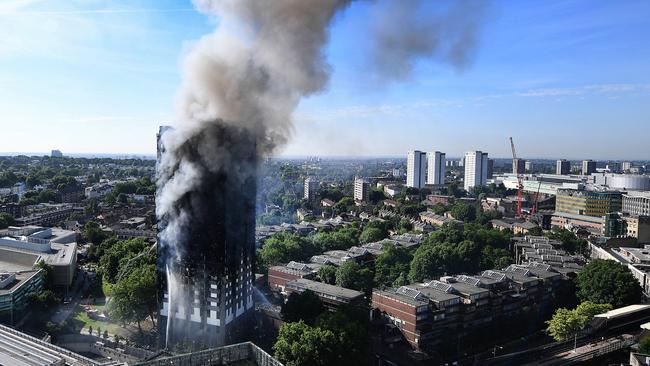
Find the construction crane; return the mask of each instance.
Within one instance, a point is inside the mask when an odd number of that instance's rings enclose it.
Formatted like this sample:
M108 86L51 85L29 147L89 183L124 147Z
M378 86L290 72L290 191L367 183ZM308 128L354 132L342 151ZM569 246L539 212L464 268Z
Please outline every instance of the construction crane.
M519 164L518 159L516 153L515 145L512 137L510 137L510 141L512 150L513 160L513 168L516 168L515 174L517 175L518 187L517 203L516 212L516 217L521 217L522 211L522 207L523 185L523 178L524 180L523 174L519 174Z

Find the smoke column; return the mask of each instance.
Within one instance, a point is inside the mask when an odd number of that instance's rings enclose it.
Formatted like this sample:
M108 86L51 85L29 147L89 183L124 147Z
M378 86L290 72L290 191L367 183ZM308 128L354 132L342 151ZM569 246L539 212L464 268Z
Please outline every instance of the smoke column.
M255 228L245 227L252 207L254 221L254 191L259 158L268 155L288 141L292 130L292 114L301 98L319 92L326 86L331 71L322 49L328 39L328 27L335 15L351 4L349 0L193 0L197 9L214 18L218 25L214 32L203 37L192 46L183 63L183 81L178 97L175 129L160 134L160 145L164 146L158 158L156 212L159 222L159 270L166 272L169 301L168 314L191 314L194 305L190 303L187 276L199 278L233 272L250 249L237 247L235 238L248 235ZM450 19L415 17L422 1L408 0L389 0L378 3L390 10L376 13L373 29L368 31L374 42L376 68L390 80L407 76L414 60L440 57L453 63L464 63L473 46L478 22L461 22L465 5L452 6ZM215 260L198 242L210 240L218 241L218 236L226 237L215 248L233 255ZM214 222L221 222L223 228L207 234L201 229L211 227ZM168 316L167 336L174 330L173 316Z

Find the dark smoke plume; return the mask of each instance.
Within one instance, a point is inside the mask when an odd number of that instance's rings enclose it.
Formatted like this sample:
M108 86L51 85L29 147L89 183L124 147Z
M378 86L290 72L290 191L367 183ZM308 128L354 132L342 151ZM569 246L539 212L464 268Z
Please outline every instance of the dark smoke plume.
M439 60L460 69L464 68L471 60L475 50L480 29L483 24L487 7L487 0L455 0L450 2L415 0L380 0L374 10L370 41L372 49L371 57L381 80L394 80L403 79L409 76L416 62L423 60ZM438 9L430 9L434 5Z

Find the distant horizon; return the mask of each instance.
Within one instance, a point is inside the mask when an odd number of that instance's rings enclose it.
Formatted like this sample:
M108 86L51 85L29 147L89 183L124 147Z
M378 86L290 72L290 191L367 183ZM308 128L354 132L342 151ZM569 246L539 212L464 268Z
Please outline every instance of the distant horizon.
M366 159L379 159L383 158L390 159L406 159L406 152L402 155L392 154L358 155L290 155L286 154L272 155L269 158L294 159L302 159L319 158L336 160L343 159L357 160ZM80 158L132 158L143 157L148 159L156 159L156 153L100 153L92 152L88 153L82 152L69 152L62 151L63 157ZM646 159L605 159L583 158L565 158L521 157L521 159L535 161L535 160L550 161L555 161L563 159L573 162L580 162L586 160L592 160L598 162L645 162L650 161L650 158ZM10 157L23 156L36 157L51 156L51 152L4 152L0 151L0 157ZM495 156L489 155L490 159L507 160L511 160L512 157ZM458 161L464 156L452 156L447 157L447 160Z

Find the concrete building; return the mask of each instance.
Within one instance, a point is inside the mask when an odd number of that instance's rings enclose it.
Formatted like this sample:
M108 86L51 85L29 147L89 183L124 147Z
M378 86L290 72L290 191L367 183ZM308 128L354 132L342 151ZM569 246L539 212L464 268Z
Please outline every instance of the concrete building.
M23 264L15 258L4 258L0 259L0 322L10 325L13 325L23 317L27 308L27 296L31 293L39 293L43 288L43 274L41 269L34 269L28 258Z
M528 160L525 163L525 168L526 172L531 173L533 173L532 172L534 168L534 163L532 161Z
M623 161L621 165L621 170L625 173L630 172L633 166L632 162L628 161Z
M494 160L488 158L487 163L487 179L493 179L494 173Z
M16 226L30 226L34 225L39 226L53 226L68 219L72 214L74 210L73 206L69 204L40 204L35 207L31 208L31 212L27 215L16 219Z
M413 151L409 151L407 157L407 169L406 186L414 188L422 188L426 185L426 181L427 161L425 152L415 150Z
M33 268L38 262L43 261L54 268L54 285L65 287L71 286L76 269L77 255L76 232L56 228L46 228L34 226L28 227L10 227L6 235L0 238L0 260L9 263L18 263L23 266L29 266Z
M354 200L358 202L368 202L370 194L370 183L367 179L361 178L357 178L354 182Z
M520 158L518 158L512 160L512 170L513 174L517 175L518 174L525 174L526 170L525 165L525 160Z
M601 217L610 212L619 212L622 208L622 196L621 192L613 191L602 191L567 189L558 189L556 199L556 212L565 213L576 215L583 215L595 217Z
M562 160L557 160L556 165L556 174L559 175L566 175L570 174L571 170L571 162L564 159L560 159Z
M301 293L307 290L311 291L318 296L326 307L333 310L342 305L361 305L364 301L364 294L358 291L311 280L304 278L300 278L287 283L285 289L288 295L292 293Z
M426 184L433 185L442 185L445 183L446 165L446 154L438 151L427 153L427 177Z
M622 195L622 212L627 214L641 216L650 216L650 192L627 192Z
M310 201L314 199L315 199L317 190L319 185L319 183L315 178L309 177L305 179L304 184L304 193L303 198Z
M64 156L60 150L51 150L51 157L56 158L60 158Z
M488 172L488 153L484 153L480 151L465 152L465 165L464 188L467 192L473 187L485 185L487 180Z
M596 172L596 162L592 160L583 160L582 163L582 175L591 175L591 174Z
M551 218L551 226L553 227L569 229L576 228L583 228L597 235L601 235L604 228L604 217L598 217L560 212L556 211Z

